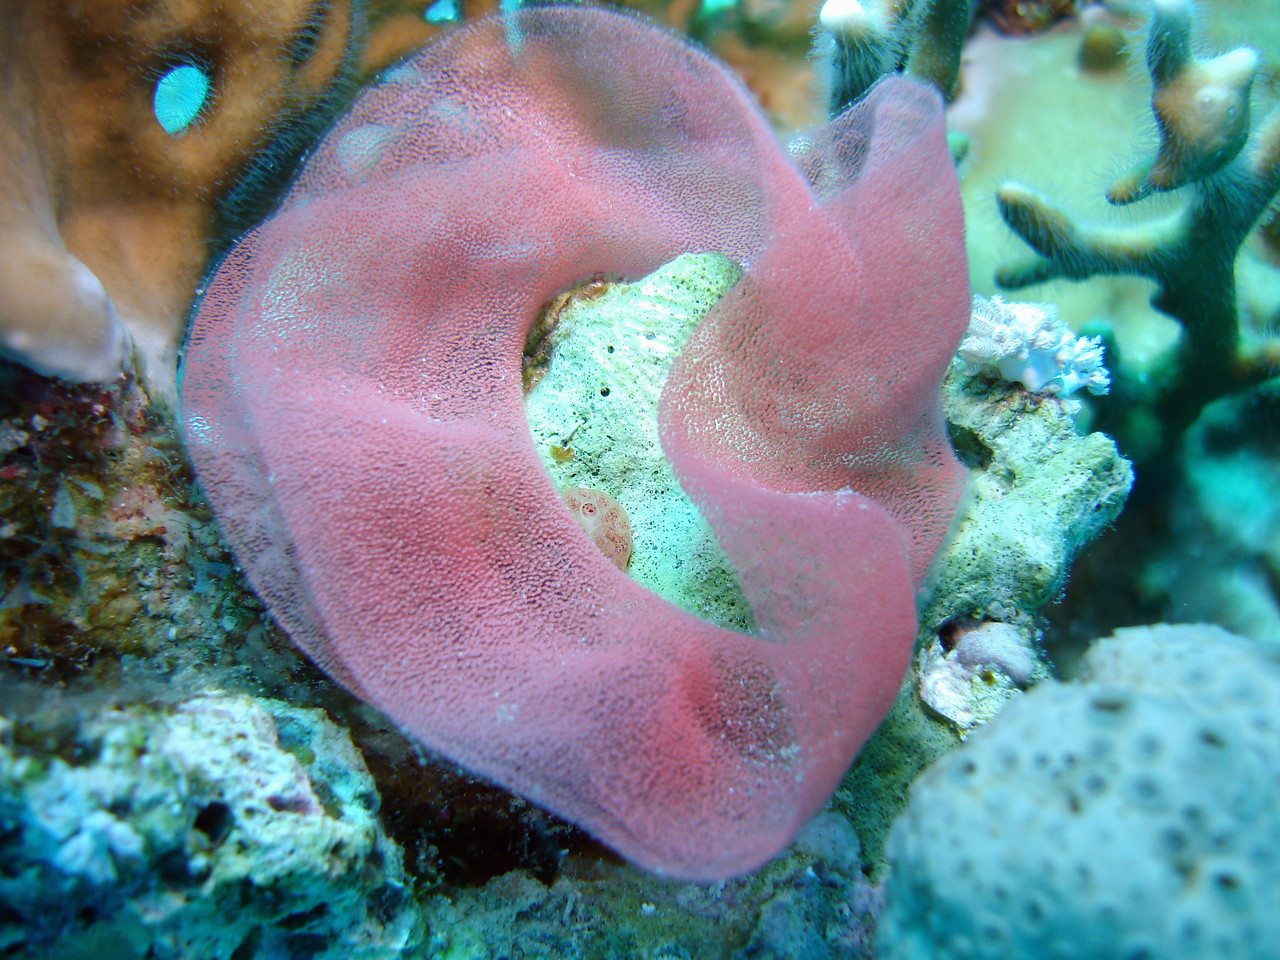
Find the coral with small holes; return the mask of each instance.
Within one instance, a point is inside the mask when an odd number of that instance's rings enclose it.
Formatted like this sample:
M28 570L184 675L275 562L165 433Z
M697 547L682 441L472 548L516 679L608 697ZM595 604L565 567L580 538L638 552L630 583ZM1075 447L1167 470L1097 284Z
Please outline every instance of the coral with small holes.
M626 511L616 499L603 491L580 487L571 487L561 491L561 495L575 520L594 545L620 570L626 571L632 552L632 534Z
M1280 772L1280 666L1254 644L1210 625L1162 625L1121 630L1088 651L1079 683L1042 683L916 781L908 808L891 833L887 851L893 866L878 936L882 960L1075 960L1263 960L1273 957L1280 930L1275 897L1280 885L1280 818L1274 801Z

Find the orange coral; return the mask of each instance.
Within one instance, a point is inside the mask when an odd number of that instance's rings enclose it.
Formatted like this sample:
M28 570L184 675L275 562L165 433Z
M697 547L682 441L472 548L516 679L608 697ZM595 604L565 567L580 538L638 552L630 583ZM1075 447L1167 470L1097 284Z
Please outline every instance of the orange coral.
M80 0L76 3L12 0L0 12L0 158L0 350L42 372L79 380L107 380L128 364L133 349L155 387L170 387L187 309L215 240L260 214L250 199L292 168L292 160L332 103L355 40L351 1L160 0L143 4L113 0ZM180 64L198 67L210 79L210 93L189 126L173 135L160 126L153 103L158 81Z

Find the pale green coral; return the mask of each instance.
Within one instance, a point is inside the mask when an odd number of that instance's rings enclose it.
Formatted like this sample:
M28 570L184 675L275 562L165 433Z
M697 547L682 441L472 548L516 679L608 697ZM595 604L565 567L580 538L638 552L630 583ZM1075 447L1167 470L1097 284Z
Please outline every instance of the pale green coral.
M951 540L935 561L932 587L922 615L922 626L934 628L953 617L1004 619L1017 613L1033 613L1060 595L1073 557L1118 517L1133 480L1132 468L1109 438L1097 432L1082 437L1058 400L1034 398L1017 388L985 383L954 370L946 385L945 407L956 449L971 468L970 497Z
M526 413L539 455L558 490L576 486L602 490L621 502L629 517L635 541L629 572L635 580L676 605L710 622L745 630L751 619L731 568L705 521L682 491L660 446L657 418L658 401L670 365L701 318L742 275L735 263L717 254L684 255L633 284L612 284L600 298L575 300L564 309L551 336L555 347L547 371L526 398Z

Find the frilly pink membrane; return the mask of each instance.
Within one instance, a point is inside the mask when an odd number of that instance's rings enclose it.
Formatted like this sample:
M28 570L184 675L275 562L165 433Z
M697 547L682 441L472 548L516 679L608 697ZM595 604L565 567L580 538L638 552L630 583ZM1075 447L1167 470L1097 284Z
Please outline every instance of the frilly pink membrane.
M721 64L645 19L576 5L535 8L465 26L384 76L321 143L275 217L244 238L217 269L193 321L182 386L186 436L203 486L246 574L276 619L322 668L433 749L578 824L642 867L679 878L714 879L751 870L777 853L825 800L893 700L912 650L915 592L955 510L964 476L944 437L938 385L967 323L969 299L960 202L936 93L900 77L883 80L862 103L783 149L751 97ZM752 607L754 636L701 622L630 580L582 532L539 463L523 410L520 356L537 309L555 294L601 271L636 279L684 252L719 251L746 267L746 275L700 324L673 365L660 401L660 438L683 488L712 526Z

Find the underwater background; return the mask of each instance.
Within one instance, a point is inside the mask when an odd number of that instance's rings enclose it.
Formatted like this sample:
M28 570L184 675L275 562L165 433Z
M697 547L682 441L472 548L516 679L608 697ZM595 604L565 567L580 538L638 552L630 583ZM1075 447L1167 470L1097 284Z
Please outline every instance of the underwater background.
M1280 950L1280 127L1280 3L1275 0L827 0L724 0L544 5L461 0L5 0L0 18L0 933L0 956L24 958L1068 958L1274 958Z

